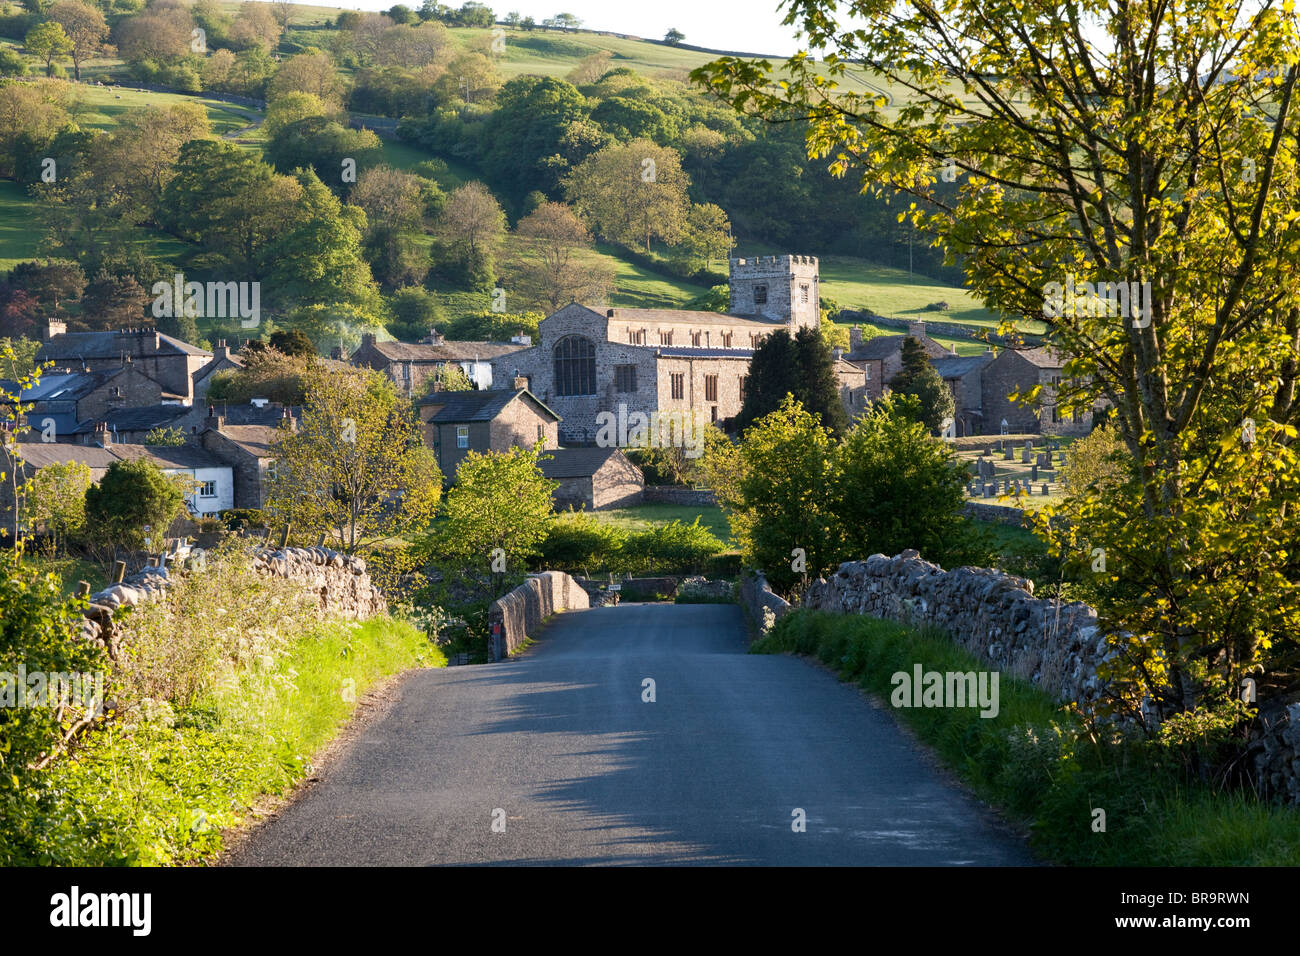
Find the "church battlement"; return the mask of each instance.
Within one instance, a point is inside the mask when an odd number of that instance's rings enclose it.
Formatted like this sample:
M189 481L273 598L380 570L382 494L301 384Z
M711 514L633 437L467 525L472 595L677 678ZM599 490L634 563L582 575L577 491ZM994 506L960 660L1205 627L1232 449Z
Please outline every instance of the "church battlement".
M778 256L776 255L734 258L730 259L730 273L733 277L740 276L789 272L804 272L815 275L818 268L818 259L814 256L785 254ZM805 269L795 269L802 265Z
M752 257L737 257L729 260L730 312L738 315L753 316L786 323L792 335L803 327L820 327L818 258L814 256L786 254Z

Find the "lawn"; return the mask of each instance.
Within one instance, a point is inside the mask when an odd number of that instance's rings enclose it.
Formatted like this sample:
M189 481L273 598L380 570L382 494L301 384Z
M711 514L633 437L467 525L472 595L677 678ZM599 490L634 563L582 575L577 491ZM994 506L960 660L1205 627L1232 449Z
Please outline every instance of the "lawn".
M604 510L591 512L592 516L605 523L630 531L642 530L671 523L674 519L689 525L698 518L701 525L706 527L718 538L733 547L728 523L720 507L713 505L690 506L661 503L649 503L629 508Z

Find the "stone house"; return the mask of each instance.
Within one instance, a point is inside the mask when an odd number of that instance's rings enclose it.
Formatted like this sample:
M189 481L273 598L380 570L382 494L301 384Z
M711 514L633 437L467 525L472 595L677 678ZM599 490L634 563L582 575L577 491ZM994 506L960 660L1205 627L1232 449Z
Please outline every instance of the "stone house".
M158 405L173 397L165 392L157 381L141 373L131 361L113 366L90 370L51 370L42 375L39 383L21 393L20 402L31 406L26 415L28 427L37 434L48 434L57 441L73 441L79 425L103 418L114 410L145 405ZM15 389L11 385L5 390L11 392Z
M497 379L524 378L530 391L561 416L560 440L566 444L588 445L596 441L601 413L623 417L636 413L689 413L723 428L741 410L752 353L770 333L782 328L793 334L803 327L819 327L817 258L789 255L730 260L731 313L666 309L593 309L573 302L547 317L539 325L537 345L492 360ZM847 388L860 387L861 377L853 369Z
M193 374L193 399L196 404L205 400L212 382L212 375L217 372L243 368L245 363L227 344L227 340L221 339L214 347L211 360Z
M233 469L233 507L239 509L260 509L264 507L267 496L266 482L275 465L271 447L279 436L281 428L296 429L296 420L285 410L279 425L241 424L228 424L224 416L214 413L209 415L197 436L198 445Z
M1037 433L1057 435L1080 435L1088 433L1092 428L1093 412L1086 412L1076 415L1064 415L1056 409L1056 397L1061 386L1066 356L1046 346L1028 349L1004 349L982 371L983 411L987 433L999 433L1005 420L1008 433ZM1036 385L1042 386L1038 401L1031 405L1010 402L1007 396L1017 391L1025 391Z
M850 327L850 349L843 357L845 361L864 372L866 394L868 401L874 401L884 394L890 381L902 368L902 347L907 337L914 337L920 342L931 361L950 356L949 350L926 335L924 321L910 322L908 334L877 336L864 340L860 328Z
M378 342L373 334L363 334L361 347L349 358L352 365L384 372L405 397L412 398L423 393L427 379L445 365L454 364L462 369L478 389L490 389L493 384L493 360L526 348L527 337L512 343L465 341L447 341L434 330L423 342L411 344L396 341Z
M187 404L193 401L194 375L214 358L211 353L161 333L154 328L141 328L112 331L67 333L65 323L51 320L47 323L42 346L37 356L38 363L54 362L56 367L85 368L94 371L119 368L129 362L138 371L158 383L168 399Z
M128 407L109 410L97 421L93 419L83 421L71 432L70 439L83 444L92 442L101 425L106 427L114 443L133 444L144 444L146 436L153 430L174 428L188 434L187 423L195 411L192 407L172 404L156 404L139 407Z
M954 402L955 437L985 433L984 413L983 374L985 369L995 358L991 348L982 354L973 356L959 356L954 352L945 357L931 360L932 364L952 393Z
M153 462L164 474L186 478L190 488L185 505L194 517L215 516L219 511L230 507L234 497L234 477L231 467L202 449L187 446L171 448L115 443L108 432L101 428L92 444L79 444L48 442L18 442L16 448L22 463L19 485L43 468L56 463L79 462L90 468L92 481L99 482L114 462L143 459ZM0 509L6 521L12 520L12 499L5 483L0 488ZM9 457L0 451L4 471L9 469Z
M523 387L512 389L434 392L420 401L417 406L426 445L434 450L439 468L447 481L453 480L461 462L469 452L503 451L513 447L531 448L539 439L547 450L557 448L559 416Z
M560 483L552 494L556 509L594 510L635 506L643 502L645 483L640 469L617 447L559 448L550 452L550 458L542 461L540 467L546 478Z

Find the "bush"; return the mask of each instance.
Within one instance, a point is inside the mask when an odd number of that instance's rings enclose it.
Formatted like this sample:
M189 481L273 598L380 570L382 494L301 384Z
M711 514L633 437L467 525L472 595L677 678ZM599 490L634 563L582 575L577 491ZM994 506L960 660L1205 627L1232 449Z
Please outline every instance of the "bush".
M700 573L709 559L725 550L725 544L710 532L707 527L701 526L698 518L690 526L676 520L671 523L629 535L623 549L626 565L635 572L661 574L684 573Z
M100 646L74 639L81 622L80 601L64 596L58 577L22 563L19 551L0 551L0 673L6 675L0 687L0 819L7 819L9 806L24 799L21 791L31 773L30 765L59 742L65 725L84 715L83 706L64 712L44 701L33 707L31 694L40 694L40 687L32 683L30 675L101 673L107 665ZM21 665L29 676L22 690L28 705L19 707L17 677ZM5 839L0 836L0 865L6 864ZM57 696L57 688L47 688Z
M579 571L588 576L597 571L613 569L628 537L626 533L583 512L566 512L557 517L540 547L541 553L535 564L538 568L569 571Z
M268 527L265 513L258 509L229 509L220 512L219 516L227 529L234 531L257 528L262 529Z
M144 459L114 462L99 483L88 488L85 495L86 528L89 534L102 542L138 550L142 548L156 550L169 525L184 510L184 492L178 479L166 475L151 462Z

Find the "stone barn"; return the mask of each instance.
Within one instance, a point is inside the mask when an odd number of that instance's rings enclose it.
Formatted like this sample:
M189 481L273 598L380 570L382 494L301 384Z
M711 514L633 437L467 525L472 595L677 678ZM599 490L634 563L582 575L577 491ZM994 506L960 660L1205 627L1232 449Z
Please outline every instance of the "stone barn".
M556 449L548 453L553 457L540 463L546 478L561 483L553 494L556 509L595 510L636 506L642 503L644 496L644 478L639 468L618 448L583 447Z

